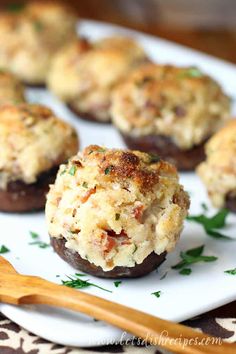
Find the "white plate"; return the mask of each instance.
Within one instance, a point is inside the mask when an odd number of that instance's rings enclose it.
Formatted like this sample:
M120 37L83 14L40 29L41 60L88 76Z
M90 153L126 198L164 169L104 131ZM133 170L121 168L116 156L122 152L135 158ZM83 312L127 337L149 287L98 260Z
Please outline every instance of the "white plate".
M137 280L124 280L119 288L115 288L112 280L104 280L89 276L90 280L113 291L111 294L92 287L85 291L169 320L180 321L212 309L236 299L236 285L234 277L224 274L224 270L236 267L236 243L229 241L218 241L207 236L203 231L200 225L188 222L175 252L170 255L159 271ZM67 311L40 307L17 308L13 306L2 304L0 310L11 319L32 332L51 341L66 345L79 346L97 346L120 339L121 331L101 322L96 322L88 317ZM50 249L43 249L27 244L31 241L29 230L39 233L43 241L48 242L48 238L43 213L23 215L0 214L1 232L0 245L4 244L12 251L5 255L20 273L38 275L58 283L68 275L74 274L75 270L65 263ZM127 34L133 36L140 41L154 60L182 65L197 65L220 81L224 88L231 96L236 95L236 66L166 41L111 25L88 21L82 21L80 28L81 33L93 39L117 33ZM64 105L44 89L28 89L28 96L30 101L43 103L53 108L59 116L75 125L80 134L82 148L89 144L101 144L111 147L124 147L122 141L115 129L109 126L86 122L78 120ZM191 276L182 276L169 268L179 260L179 252L197 246L205 243L205 254L219 257L216 262L195 265ZM182 183L191 194L192 200L191 213L197 213L201 211L201 202L208 202L205 191L199 180L195 174L186 173L181 176ZM236 216L230 215L227 233L234 236L236 228ZM150 293L161 290L162 294L159 299ZM164 280L159 279L168 270L169 272ZM55 277L60 274L61 278Z

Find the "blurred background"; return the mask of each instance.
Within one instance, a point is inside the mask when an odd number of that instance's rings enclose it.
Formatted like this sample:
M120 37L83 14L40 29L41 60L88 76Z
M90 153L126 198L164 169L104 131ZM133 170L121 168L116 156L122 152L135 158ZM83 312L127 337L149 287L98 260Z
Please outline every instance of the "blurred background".
M73 5L75 9L80 17L110 22L136 29L168 39L188 46L236 63L236 0L76 0L67 0L66 3ZM13 3L20 3L24 1L17 1L1 0L0 4L3 6Z

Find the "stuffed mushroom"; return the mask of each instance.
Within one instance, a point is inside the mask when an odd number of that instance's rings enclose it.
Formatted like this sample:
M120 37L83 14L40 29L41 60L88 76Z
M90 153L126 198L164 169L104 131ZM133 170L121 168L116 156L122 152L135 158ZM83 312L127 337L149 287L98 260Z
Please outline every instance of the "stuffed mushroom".
M124 37L111 37L99 41L92 44L87 41L78 40L64 48L55 56L48 77L48 87L60 98L81 118L101 122L110 122L110 99L112 90L130 71L138 66L145 61L147 61L147 57L144 51L134 40Z
M207 189L209 197L214 207L219 208L227 208L236 213L236 120L232 120L222 129L210 139L206 146L206 161L202 162L197 169L199 175Z
M21 104L19 105L5 105L0 108L0 114L0 210L7 212L23 212L41 209L44 207L46 195L49 189L49 184L54 182L58 169L59 165L77 152L78 146L78 141L76 131L68 124L63 122L57 118L51 110L44 106L32 104Z
M219 84L196 68L183 68L166 65L147 64L141 67L127 77L126 81L118 86L112 97L111 113L114 125L118 128L129 148L158 154L163 158L175 164L181 170L193 170L204 158L204 145L211 135L221 127L229 117L230 107L230 100L223 92Z
M23 103L25 102L25 98L24 87L22 84L15 76L8 72L0 69L0 105L11 104L16 104Z
M17 11L9 12L2 12L0 16L0 67L10 71L27 84L32 85L41 85L45 84L46 79L52 58L56 52L70 40L76 37L76 18L71 10L67 6L62 3L38 1L30 1L24 6L18 7Z
M180 235L189 206L189 199L187 194L179 183L178 175L174 166L152 155L135 151L108 149L98 146L90 145L82 152L71 158L67 164L60 167L55 183L51 185L46 204L46 218L52 245L59 256L76 268L96 276L109 278L136 277L144 275L157 268L165 259L166 254L174 249Z

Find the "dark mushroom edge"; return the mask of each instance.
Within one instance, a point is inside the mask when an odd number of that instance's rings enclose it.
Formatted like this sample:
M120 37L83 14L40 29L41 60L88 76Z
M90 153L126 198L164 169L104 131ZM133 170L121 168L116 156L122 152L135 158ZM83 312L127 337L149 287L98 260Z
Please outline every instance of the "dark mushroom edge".
M17 213L35 211L44 209L46 201L46 195L49 190L49 185L55 181L56 176L59 166L55 166L47 171L40 174L36 182L34 183L28 184L20 180L13 181L9 182L6 189L0 189L0 211L7 212L19 212Z
M183 150L178 147L170 138L162 135L149 135L145 136L135 137L121 133L124 141L129 148L134 150L138 150L159 155L163 159L168 161L176 166L178 170L185 171L191 171L195 169L197 165L205 159L205 153L204 148L205 144L208 139L196 146L188 150Z
M140 277L146 275L154 270L163 263L166 257L166 252L161 253L163 254L158 255L153 252L148 256L144 260L141 264L137 264L133 267L129 267L117 266L113 269L109 271L105 271L99 266L97 266L85 259L81 258L78 252L74 251L70 249L65 246L66 242L66 238L59 238L51 237L51 244L56 253L65 261L70 264L74 268L97 277L106 278L114 278L112 279L121 278L133 278Z

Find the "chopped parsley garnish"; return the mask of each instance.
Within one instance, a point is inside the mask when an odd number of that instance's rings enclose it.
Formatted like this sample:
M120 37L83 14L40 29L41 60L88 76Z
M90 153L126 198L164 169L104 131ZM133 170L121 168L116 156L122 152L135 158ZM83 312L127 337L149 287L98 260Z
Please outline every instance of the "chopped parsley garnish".
M83 182L82 186L85 188L88 188L88 183L87 182Z
M39 21L35 21L33 24L36 31L39 32L43 30L43 24Z
M203 73L197 68L196 67L192 67L190 68L185 70L181 72L180 72L179 76L181 79L181 77L198 78L203 77Z
M74 165L72 165L71 168L70 168L68 173L73 176L75 175L76 171L76 166Z
M190 275L192 272L193 271L189 268L182 268L184 269L180 270L179 274L184 275Z
M203 245L196 248L188 250L184 252L180 252L181 261L172 267L172 269L176 269L177 270L187 268L191 265L196 263L203 262L212 262L217 260L218 258L214 256L208 256L202 255L202 254L204 250L204 245Z
M203 210L207 212L209 209L207 205L205 203L201 203L201 206Z
M195 222L201 224L208 235L214 238L221 239L225 239L232 240L232 238L228 236L223 234L216 230L225 227L226 223L226 219L229 213L230 212L226 209L221 209L221 210L211 217L209 217L204 214L187 216L187 220Z
M158 298L161 296L161 291L157 291L150 294L153 295Z
M36 245L40 248L44 249L50 247L50 244L40 241L36 241L34 242L30 242L29 245Z
M232 275L236 275L236 268L232 269L224 271L224 273L226 273Z
M106 149L102 148L99 148L97 151L101 153L107 152L106 151Z
M120 219L120 215L121 214L117 213L115 215L115 220L119 220Z
M122 282L123 281L114 281L114 285L117 289L119 287Z
M29 241L29 245L37 245L39 248L44 249L50 247L50 244L44 242L40 240L40 235L35 232L31 231L30 232L29 231L31 238L35 240L36 241L30 242Z
M19 3L11 3L13 4L9 4L6 6L6 10L12 12L18 12L23 10L25 6L25 4Z
M112 166L108 166L104 171L105 175L111 174L110 173L112 170Z
M138 247L135 243L134 248L134 250L132 254L133 254L137 251Z
M167 271L161 276L160 280L161 280L165 279L168 273L168 271Z
M157 155L149 153L150 159L150 163L155 163L160 161L160 157Z
M30 235L32 238L33 239L35 239L39 238L39 234L35 232L31 231L29 231Z
M86 280L81 279L81 277L87 276L85 274L81 274L77 273L73 276L68 276L66 277L70 280L62 280L62 284L68 287L78 289L86 288L90 286L92 286L111 293L113 292L109 290L99 286L93 283L90 283L88 279Z
M61 170L60 176L64 175L66 172L66 167L62 172Z
M10 250L4 245L3 244L0 248L0 254L4 254L10 252Z

